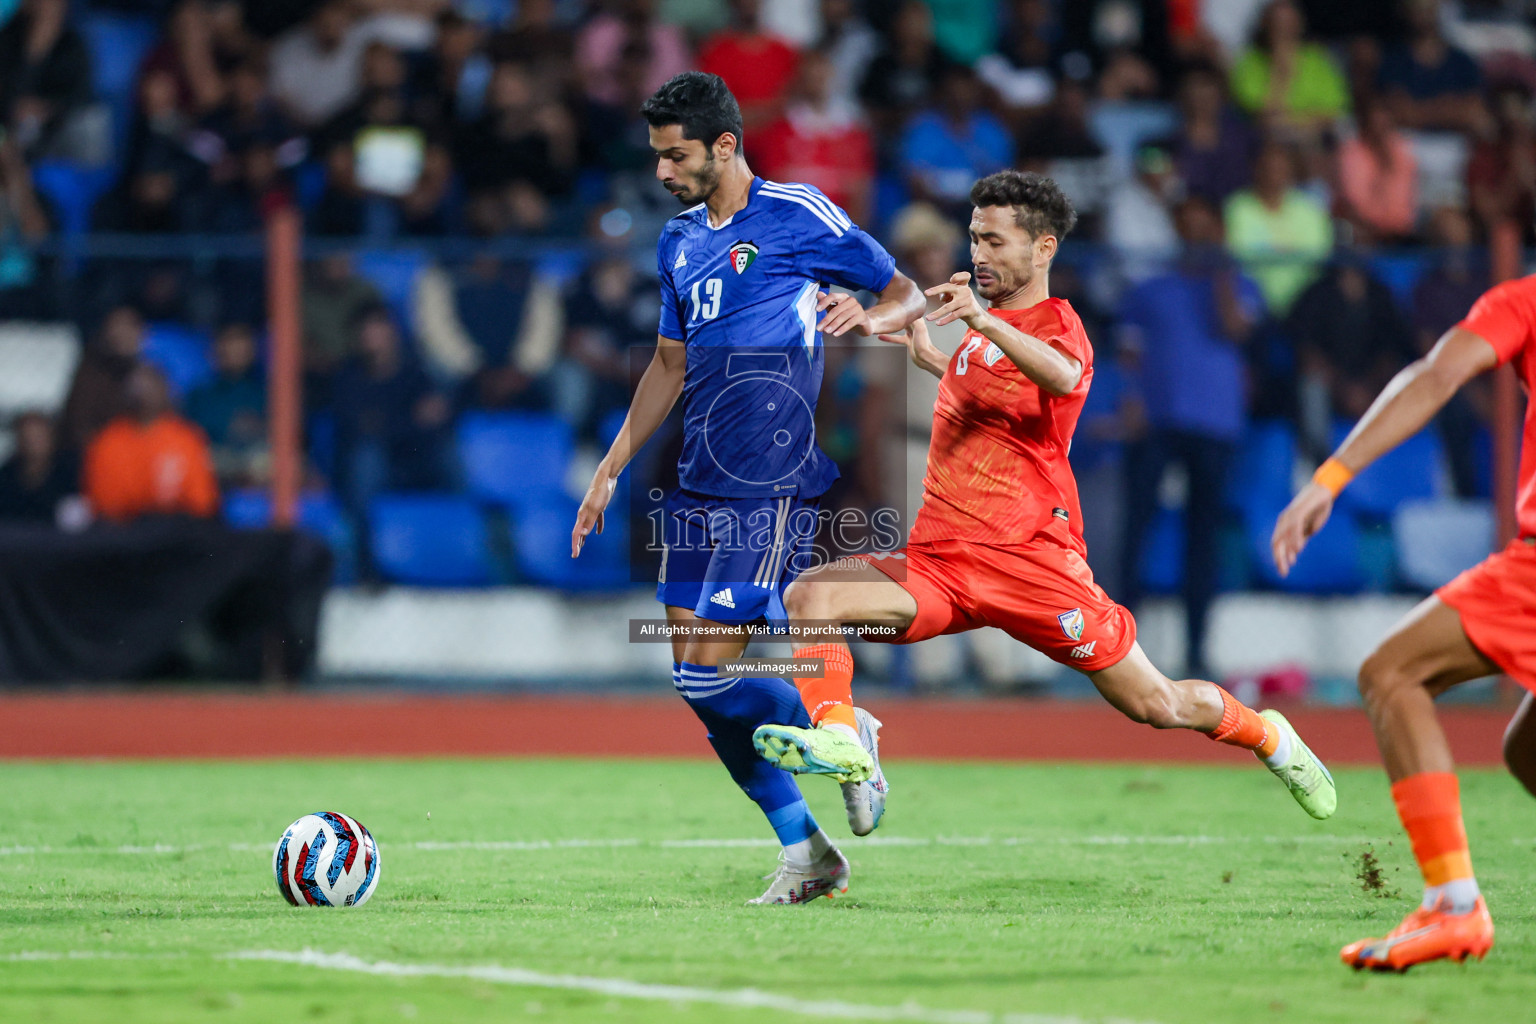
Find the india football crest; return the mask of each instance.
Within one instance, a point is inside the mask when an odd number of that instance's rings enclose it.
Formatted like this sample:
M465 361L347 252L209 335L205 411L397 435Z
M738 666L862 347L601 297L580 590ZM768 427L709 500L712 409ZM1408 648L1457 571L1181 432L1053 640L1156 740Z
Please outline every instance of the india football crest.
M1058 614L1057 619L1067 638L1074 641L1080 640L1083 634L1085 626L1085 620L1080 608L1075 608L1069 611Z
M987 347L984 353L984 360L987 366L993 366L1002 358L1003 352L999 346L994 343L990 343Z
M729 253L732 268L738 275L742 274L750 267L757 257L759 250L754 243L747 241L739 241L730 248Z

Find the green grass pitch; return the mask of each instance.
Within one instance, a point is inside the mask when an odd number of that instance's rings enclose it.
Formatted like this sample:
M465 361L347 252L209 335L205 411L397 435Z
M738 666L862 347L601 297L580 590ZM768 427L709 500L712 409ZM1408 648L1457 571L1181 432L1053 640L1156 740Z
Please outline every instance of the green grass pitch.
M1536 806L1507 776L1483 771L1462 776L1475 862L1499 928L1498 945L1484 964L1423 966L1404 976L1355 975L1336 960L1342 942L1390 928L1417 895L1417 876L1379 771L1340 772L1340 813L1326 824L1309 820L1267 774L1234 758L1234 768L894 764L891 811L874 844L848 837L835 785L816 778L803 781L818 817L853 860L850 895L797 908L744 907L775 862L760 816L716 766L702 762L442 761L27 763L0 765L0 1019L7 1022L388 1021L755 1022L843 1018L977 1024L1079 1024L1083 1022L1498 1022L1532 1020L1536 953L1532 877ZM347 811L367 824L381 845L382 875L376 898L359 910L292 909L278 895L270 873L270 846L292 818L320 808ZM311 950L333 957L318 964L240 959L229 954ZM1388 899L1363 886L1362 854L1373 849ZM586 977L573 988L550 987L551 975ZM814 1011L791 1000L839 1002Z

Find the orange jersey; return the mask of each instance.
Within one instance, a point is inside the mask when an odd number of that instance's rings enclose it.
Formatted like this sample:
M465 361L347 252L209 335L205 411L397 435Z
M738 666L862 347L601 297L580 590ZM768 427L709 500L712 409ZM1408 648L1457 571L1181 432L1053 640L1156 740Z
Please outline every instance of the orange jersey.
M1049 298L1027 309L992 309L991 314L1081 362L1082 375L1073 391L1063 397L1050 396L1031 381L985 335L968 330L939 385L922 504L909 539L913 545L953 539L993 545L1020 545L1040 538L1085 554L1079 499L1068 457L1071 440L1093 377L1093 351L1079 318L1065 299Z
M96 436L87 449L83 474L85 494L97 516L122 522L147 513L183 513L211 517L218 509L218 492L208 444L201 429L173 415L165 415L146 425L128 416L115 419Z
M1476 302L1467 316L1458 326L1480 336L1493 346L1501 363L1512 362L1529 395L1536 394L1536 274L1502 283L1489 290ZM1517 505L1519 533L1525 537L1536 537L1536 402L1528 402L1523 434Z

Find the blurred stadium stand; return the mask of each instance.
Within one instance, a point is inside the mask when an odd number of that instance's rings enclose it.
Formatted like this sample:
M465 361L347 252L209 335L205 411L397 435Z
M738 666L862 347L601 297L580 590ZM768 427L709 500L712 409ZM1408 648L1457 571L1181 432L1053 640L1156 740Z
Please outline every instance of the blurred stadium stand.
M36 410L75 422L70 390L111 309L135 306L146 324L132 356L162 368L182 408L211 435L228 523L253 530L272 522L259 403L267 370L261 210L291 198L305 210L305 487L296 522L334 550L338 589L327 609L322 669L338 673L548 678L551 637L589 637L588 676L643 674L657 658L607 649L592 616L658 614L644 599L646 520L629 498L669 484L675 423L636 462L581 560L568 558L569 529L585 478L622 423L628 385L655 330L654 237L675 206L651 178L628 72L664 75L677 68L626 68L645 53L593 55L617 4L565 2L523 12L510 0L443 0L440 16L386 31L367 2L346 31L402 58L360 57L342 103L321 123L298 120L265 58L307 30L254 11L245 30L220 22L211 36L224 93L203 107L169 37L166 3L72 4L71 23L90 51L91 95L74 110L79 126L14 149L50 228L37 238L0 213L0 421ZM748 135L747 154L760 173L777 174L769 141L817 123L863 134L872 155L866 166L795 166L827 191L847 185L847 204L915 274L926 254L914 211L961 227L965 214L903 161L905 126L924 111L994 116L1015 143L1015 162L1066 182L1085 218L1060 255L1052 285L1083 313L1096 347L1103 406L1085 415L1078 441L1101 479L1085 517L1124 520L1124 462L1147 418L1141 365L1115 311L1133 281L1182 271L1171 212L1182 195L1202 196L1218 209L1257 187L1246 161L1262 139L1281 142L1294 159L1285 194L1325 212L1340 259L1386 296L1401 329L1368 352L1344 354L1289 310L1271 306L1245 348L1246 426L1232 447L1220 536L1193 539L1218 546L1222 595L1212 611L1210 664L1227 672L1298 658L1320 673L1348 674L1358 645L1319 636L1367 625L1485 555L1493 543L1488 402L1480 393L1361 475L1289 578L1279 579L1269 558L1269 530L1296 485L1362 410L1348 382L1372 392L1451 322L1487 281L1486 238L1495 217L1530 214L1535 194L1496 210L1517 100L1529 118L1536 53L1503 4L1445 11L1442 30L1484 66L1467 123L1415 125L1415 98L1357 62L1400 46L1401 25L1389 18L1359 35L1321 38L1355 96L1314 118L1245 109L1237 87L1202 109L1196 81L1214 66L1218 82L1246 53L1221 19L1178 25L1175 39L1128 37L1112 48L1070 35L1061 2L1049 2L1037 37L1020 27L1023 4L969 5L989 48L972 109L951 112L937 68L955 62L930 38L906 41L930 62L897 98L870 68L890 70L890 4L853 3L850 22L822 26L826 51L863 38L862 65L824 95L814 80L788 85ZM1361 131L1349 110L1368 99L1386 97L1415 160L1412 226L1396 229L1345 198L1340 153ZM1166 473L1136 571L1153 601L1142 633L1175 665L1182 656L1167 599L1185 585L1187 479ZM395 120L417 132L425 165L441 158L447 177L432 194L361 188L347 159L374 111L355 98L402 97ZM948 640L876 660L894 680L940 679L956 665L985 682L1056 677L1049 664ZM853 362L828 392L829 418L855 422L844 456L905 442L862 433L856 407L879 389ZM1250 252L1228 238L1248 274L1299 268L1303 286L1332 272L1329 252ZM725 4L704 0L700 22L667 27L687 53L701 54L729 16ZM359 325L382 308L396 337L369 363ZM231 323L250 326L256 350L244 363L216 340ZM274 75L251 109L239 108L240 67ZM1094 541L1094 563L1110 582L1123 539L1112 532ZM488 184L475 148L491 145L518 168ZM164 71L176 81L169 108L151 117L149 79ZM503 138L490 108L507 101L521 118L518 138ZM938 242L940 267L966 265L959 233ZM453 76L437 41L468 40ZM0 174L0 200L26 200L13 175ZM89 110L105 109L108 138L91 140ZM541 627L507 633L514 613ZM1114 244L1131 227L1146 249Z

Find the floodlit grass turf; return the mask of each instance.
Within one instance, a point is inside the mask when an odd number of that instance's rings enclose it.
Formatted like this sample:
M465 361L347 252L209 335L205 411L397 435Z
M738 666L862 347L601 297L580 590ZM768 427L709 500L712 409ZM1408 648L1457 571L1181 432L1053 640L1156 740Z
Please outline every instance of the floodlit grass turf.
M1507 776L1467 772L1462 778L1476 865L1495 912L1500 941L1485 964L1427 966L1402 977L1354 975L1335 959L1342 942L1390 928L1416 896L1417 876L1378 771L1339 772L1341 812L1327 824L1309 820L1270 776L1234 755L1232 769L894 764L891 814L877 836L957 839L922 845L873 845L849 838L834 784L805 780L818 817L853 859L850 897L800 908L744 908L775 861L771 846L658 848L660 840L763 837L763 821L714 764L554 761L238 763L49 763L0 765L0 1021L488 1021L492 1020L762 1022L785 1014L443 978L383 978L294 964L239 962L219 956L230 951L311 949L408 964L503 966L716 989L746 988L870 1005L1163 1022L1499 1022L1532 1020L1536 937L1532 922L1536 806ZM366 908L337 911L290 908L276 893L265 848L295 816L319 808L351 812L371 828L382 850L381 888ZM633 838L637 845L480 852L425 849L420 842ZM1356 876L1369 843L1397 899L1366 894ZM20 952L93 953L92 959L20 960ZM174 845L175 852L119 853L123 845Z

